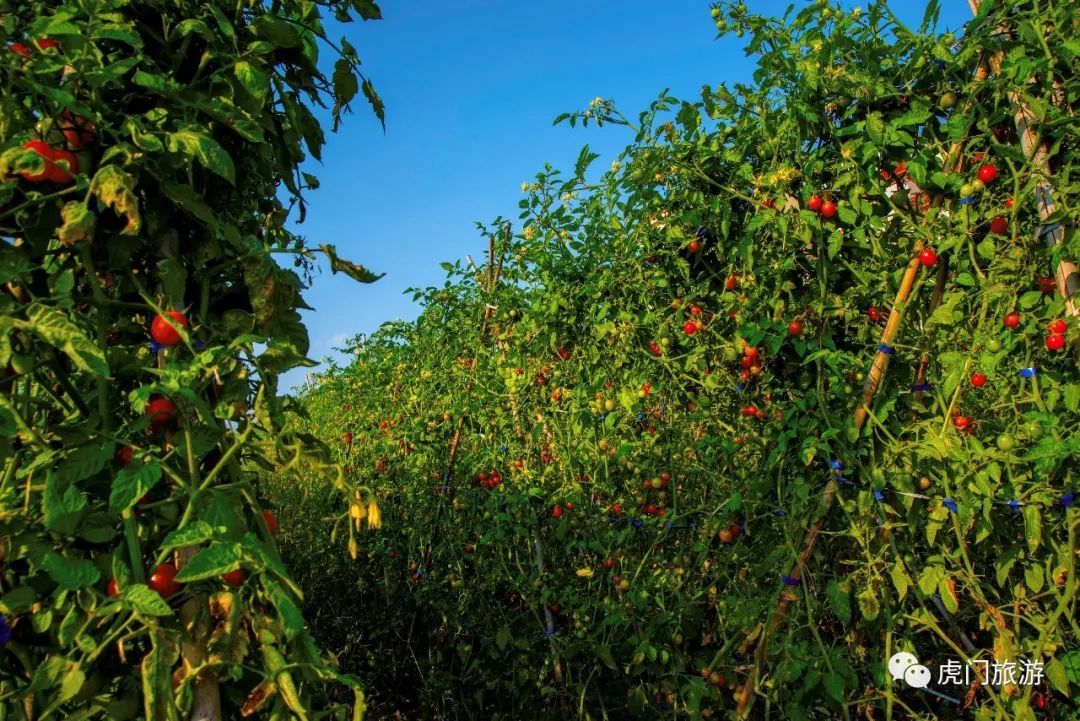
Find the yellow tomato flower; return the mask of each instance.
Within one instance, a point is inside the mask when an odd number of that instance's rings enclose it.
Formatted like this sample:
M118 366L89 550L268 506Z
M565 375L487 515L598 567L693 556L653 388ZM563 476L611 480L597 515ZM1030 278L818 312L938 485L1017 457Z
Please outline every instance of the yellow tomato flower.
M374 500L369 500L367 508L367 520L369 529L374 530L381 528L381 512L379 507Z
M588 568L583 568L576 571L577 576L587 578L592 578L594 574L593 570Z

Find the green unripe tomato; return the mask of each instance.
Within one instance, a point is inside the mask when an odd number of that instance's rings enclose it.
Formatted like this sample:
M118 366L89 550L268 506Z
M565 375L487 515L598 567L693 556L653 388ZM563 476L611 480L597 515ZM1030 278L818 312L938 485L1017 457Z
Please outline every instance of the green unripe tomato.
M1006 434L1002 434L996 437L996 444L999 449L1003 451L1011 451L1016 445L1014 438L1010 435Z
M25 374L31 372L35 365L33 356L29 354L15 353L11 357L10 362L12 369L18 374Z
M965 197L973 196L975 192L974 186L970 183L964 183L960 189L960 196Z
M720 7L713 7L710 12L711 17L715 20L720 18L721 12Z
M985 184L980 179L976 178L977 179L972 180L970 184L975 193L980 192L985 189Z
M1025 436L1032 440L1038 440L1042 438L1044 432L1042 427L1039 423L1032 421L1025 424L1023 428Z
M997 338L992 338L987 340L985 347L988 352L995 353L1000 351L1002 347L1001 343Z
M949 109L955 106L957 99L957 94L952 91L947 91L941 95L939 102L939 106L944 109Z

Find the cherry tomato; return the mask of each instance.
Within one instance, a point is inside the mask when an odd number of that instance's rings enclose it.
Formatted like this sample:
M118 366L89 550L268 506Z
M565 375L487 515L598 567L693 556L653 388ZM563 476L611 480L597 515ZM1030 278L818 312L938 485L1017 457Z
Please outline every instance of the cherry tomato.
M41 51L45 51L52 49L60 50L61 48L59 41L51 38L42 38L35 40L35 43Z
M124 445L120 447L116 452L116 458L121 466L126 466L132 461L133 447Z
M1066 333L1067 325L1063 319L1057 319L1049 324L1048 329L1050 334L1062 334Z
M937 261L937 254L933 248L925 248L919 253L918 257L919 263L925 267L933 266Z
M973 373L970 377L970 382L972 386L976 388L980 388L984 387L987 381L987 376L982 373Z
M807 208L811 211L816 213L821 211L823 204L821 197L816 195L810 197L807 204Z
M162 315L157 315L152 322L150 329L151 338L160 345L167 346L172 346L178 344L181 339L179 332L170 324L168 319ZM189 323L183 313L175 310L169 310L166 314L175 324L184 327L188 327Z
M552 510L551 515L556 518L560 518L563 514L563 510L560 506L555 506Z
M698 329L696 324L692 321L687 321L683 326L683 330L686 335L691 336L695 334Z
M868 317L870 321L876 323L880 321L882 316L880 311L874 306L870 306L866 312Z
M997 216L990 221L990 228L991 232L997 235L1005 235L1008 230L1008 220L1001 216Z
M106 592L109 597L114 597L118 595L120 591L119 590L118 584L115 578L111 578L107 583Z
M172 423L177 413L177 406L169 399L160 396L151 398L146 407L146 411L150 418L151 424L155 426L163 426Z
M701 246L701 242L695 240L688 243L687 250L691 253L696 253L700 250Z
M801 336L803 329L802 323L798 320L794 320L789 323L788 328L788 333L793 336Z
M831 218L835 216L837 211L837 206L832 200L827 200L822 203L820 211L821 215L826 218Z
M29 47L21 43L13 43L8 47L11 51L25 58L31 57L33 52Z
M53 166L53 149L44 141L35 139L24 143L23 149L32 151L41 157L44 162L44 168L42 172L37 174L25 171L20 175L23 179L33 183L38 183L49 180L49 176Z
M52 182L58 185L65 185L73 182L73 175L78 173L80 170L78 159L75 154L68 150L60 148L61 149L53 149L53 162L49 167L47 173L47 179Z
M725 279L725 290L731 291L736 289L737 285L737 277L733 274L729 274Z
M265 523L271 535L276 534L278 527L278 523L275 515L270 510L263 510L262 512Z
M1057 289L1057 284L1055 278L1047 276L1038 278L1038 285L1041 292L1047 295L1053 295Z
M1056 333L1047 336L1045 340L1046 347L1050 352L1058 351L1064 348L1066 344L1066 339L1065 335Z
M987 164L980 167L978 171L978 179L984 183L988 184L994 181L998 174L997 168L992 164Z
M233 587L238 587L242 585L246 578L246 574L243 569L236 569L223 574L222 579L225 583Z
M953 425L959 430L964 430L970 427L972 420L968 417L962 415L958 415L953 418Z
M1002 434L996 437L996 444L999 449L1003 451L1007 451L1012 450L1015 446L1015 439L1010 435L1006 434Z
M1014 197L1010 197L1005 201L1005 205L1006 209L1012 209L1014 206Z
M1021 320L1020 313L1013 311L1006 314L1003 319L1003 323L1007 328L1014 329L1019 326Z
M986 341L985 348L988 352L995 353L1000 351L1002 347L1001 343L995 338L991 338Z
M695 317L700 316L703 310L697 304L689 306L689 310L690 314Z
M176 594L181 588L181 584L177 583L174 579L178 572L177 568L172 563L161 563L154 571L148 579L148 586L159 594L162 598L166 599Z

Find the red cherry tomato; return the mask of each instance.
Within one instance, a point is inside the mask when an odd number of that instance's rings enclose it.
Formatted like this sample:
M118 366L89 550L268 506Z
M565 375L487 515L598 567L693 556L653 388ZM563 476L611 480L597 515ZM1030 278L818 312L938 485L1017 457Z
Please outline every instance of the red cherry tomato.
M29 47L21 43L13 43L8 47L11 51L25 58L31 57L33 52Z
M170 400L163 397L153 397L148 403L145 410L150 417L151 424L155 426L163 426L172 423L177 413L177 406Z
M1014 205L1014 197L1010 197L1005 201L1005 205L1006 209L1012 209Z
M881 312L874 306L870 306L866 311L868 318L871 322L878 323L881 319Z
M109 597L114 597L118 595L120 591L119 590L118 584L115 578L111 578L107 583L106 592Z
M977 388L981 388L986 385L987 380L987 376L982 373L973 373L970 377L970 382L973 387Z
M1047 349L1052 352L1058 351L1065 347L1066 343L1066 337L1062 334L1051 334L1046 337L1045 344Z
M971 419L963 415L959 415L953 418L953 425L959 430L963 430L968 428L972 423Z
M826 218L831 218L835 216L837 211L837 206L832 200L823 201L820 211L821 215Z
M553 507L551 515L556 518L562 517L563 513L563 509L558 506Z
M238 587L242 585L246 579L246 573L241 569L236 569L223 574L222 579L225 583L233 587Z
M725 279L725 290L731 291L736 289L737 285L737 277L733 274L729 274Z
M35 41L35 43L40 50L45 51L52 49L60 50L61 48L59 41L51 38L40 38Z
M23 149L32 151L38 155L43 159L45 166L42 172L37 174L25 171L20 175L23 179L33 183L38 183L49 180L49 175L53 168L53 150L45 141L35 139L24 143Z
M691 253L696 253L700 250L701 246L701 242L695 240L688 243L687 250Z
M73 182L73 175L78 173L80 170L78 159L71 151L61 148L52 150L52 164L48 167L47 176L48 180L58 185L65 185Z
M990 221L990 229L992 233L999 235L1005 235L1008 230L1008 220L1001 216L997 216Z
M758 349L754 346L746 346L743 352L744 356L748 357L752 359L756 359L759 357L759 353Z
M683 326L683 330L686 335L690 336L694 335L697 331L697 325L692 321L687 321Z
M998 174L997 168L992 164L987 164L980 167L977 174L979 179L985 184L989 184L995 180Z
M133 446L121 446L116 452L116 458L121 466L126 466L131 462L133 453Z
M1053 295L1057 289L1057 284L1055 278L1051 277L1039 277L1038 282L1039 288L1042 293L1048 295Z
M918 257L919 263L925 267L933 266L937 261L937 254L933 248L925 248L919 253Z
M170 324L168 319L162 315L157 315L152 322L150 330L151 338L160 345L167 346L172 346L179 343L181 339L179 332ZM175 310L169 310L166 315L177 325L186 327L190 324L183 313Z
M1049 324L1048 329L1051 334L1064 334L1067 329L1067 325L1063 319L1057 319Z
M823 204L823 202L820 196L815 195L810 197L807 204L807 208L811 211L816 213L821 211Z
M262 512L265 523L271 535L276 534L278 527L278 523L275 515L270 510L263 510Z
M1019 326L1021 320L1020 313L1013 311L1006 314L1003 319L1003 323L1007 328L1014 329Z
M174 579L178 572L177 568L172 563L161 563L154 571L148 580L148 586L159 594L162 598L166 599L176 594L181 588L181 584L177 583Z
M68 149L77 151L87 148L95 139L95 125L85 118L65 109L62 114L60 128L65 138Z
M344 432L344 439L345 445L351 445L353 441L353 434L349 431Z
M801 336L803 329L802 323L798 320L794 320L789 323L788 328L788 333L793 336Z

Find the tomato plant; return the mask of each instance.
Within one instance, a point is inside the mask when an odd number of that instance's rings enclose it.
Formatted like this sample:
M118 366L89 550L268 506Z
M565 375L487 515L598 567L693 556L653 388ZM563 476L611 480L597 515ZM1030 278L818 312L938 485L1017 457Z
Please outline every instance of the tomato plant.
M273 718L360 718L365 708L360 682L322 654L304 624L301 590L279 556L257 469L276 469L304 482L330 478L338 492L378 519L378 506L364 485L346 477L317 437L283 429L288 401L278 395L278 377L291 368L308 365L308 336L298 313L319 252L333 270L369 283L377 276L339 257L332 245L312 248L283 224L305 218L305 195L318 181L300 169L305 157L319 159L325 139L313 109L325 107L335 127L361 93L381 120L383 103L359 70L355 48L328 38L322 20L376 19L380 13L374 2L136 3L100 2L0 2L0 85L0 459L0 719L225 719L263 712Z

